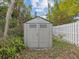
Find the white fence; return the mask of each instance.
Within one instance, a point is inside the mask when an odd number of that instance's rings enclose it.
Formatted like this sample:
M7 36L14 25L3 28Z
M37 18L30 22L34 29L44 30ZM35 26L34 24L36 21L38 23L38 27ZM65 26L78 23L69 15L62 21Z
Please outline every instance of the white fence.
M74 44L78 46L79 46L79 22L74 22L76 23L72 23L58 26L54 26L53 31L53 33L55 36L62 35L64 40Z

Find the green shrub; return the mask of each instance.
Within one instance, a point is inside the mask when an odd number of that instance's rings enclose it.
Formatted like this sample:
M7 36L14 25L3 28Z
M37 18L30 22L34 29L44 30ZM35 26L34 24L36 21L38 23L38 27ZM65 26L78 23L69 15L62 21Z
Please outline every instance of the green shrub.
M0 18L2 18L6 16L7 8L9 7L3 6L5 7L1 6L0 7Z
M61 37L63 36L54 36L53 39L53 45L55 49L58 48L59 49L70 48L74 46L74 45L68 42Z
M24 45L22 38L23 37L15 36L17 37L12 36L8 38L7 41L5 39L4 43L5 41L4 46L1 46L0 51L0 58L3 59L14 59L16 54L17 53L18 53L23 49L25 48Z
M5 24L5 20L4 19L0 19L0 30L2 30L3 32Z
M14 18L10 20L9 28L13 28L17 26L18 24L18 23L17 19Z

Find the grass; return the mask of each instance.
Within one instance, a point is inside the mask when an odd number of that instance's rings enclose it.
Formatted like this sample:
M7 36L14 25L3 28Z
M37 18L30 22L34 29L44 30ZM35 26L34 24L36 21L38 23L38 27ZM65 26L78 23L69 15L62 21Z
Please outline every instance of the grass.
M78 54L79 50L79 49L73 45L64 41L63 42L60 38L56 37L54 38L53 39L53 47L51 49L45 50L38 50L40 51L30 49L26 49L20 53L18 54L17 54L15 59L79 59L79 52Z
M74 45L69 43L63 40L61 39L63 38L58 37L54 37L53 40L53 44L54 48L62 49L67 48L71 48L76 46Z

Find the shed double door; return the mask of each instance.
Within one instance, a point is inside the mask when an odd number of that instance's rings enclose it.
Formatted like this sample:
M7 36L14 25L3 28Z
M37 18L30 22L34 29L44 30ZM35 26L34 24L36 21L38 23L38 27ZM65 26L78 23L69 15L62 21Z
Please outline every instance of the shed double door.
M49 44L50 39L49 35L50 31L49 33L50 29L48 28L48 24L30 24L29 31L28 35L29 34L28 40L29 38L28 42L29 40L29 46L35 48L44 48L49 47L50 42Z

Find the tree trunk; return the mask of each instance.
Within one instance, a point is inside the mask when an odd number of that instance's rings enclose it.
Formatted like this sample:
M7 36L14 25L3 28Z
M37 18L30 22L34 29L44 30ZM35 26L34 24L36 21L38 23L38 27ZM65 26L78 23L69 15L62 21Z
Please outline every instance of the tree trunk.
M8 37L7 36L8 31L9 27L9 22L11 18L11 14L12 15L15 4L15 0L11 0L11 3L8 9L6 16L6 20L4 32L4 38Z

